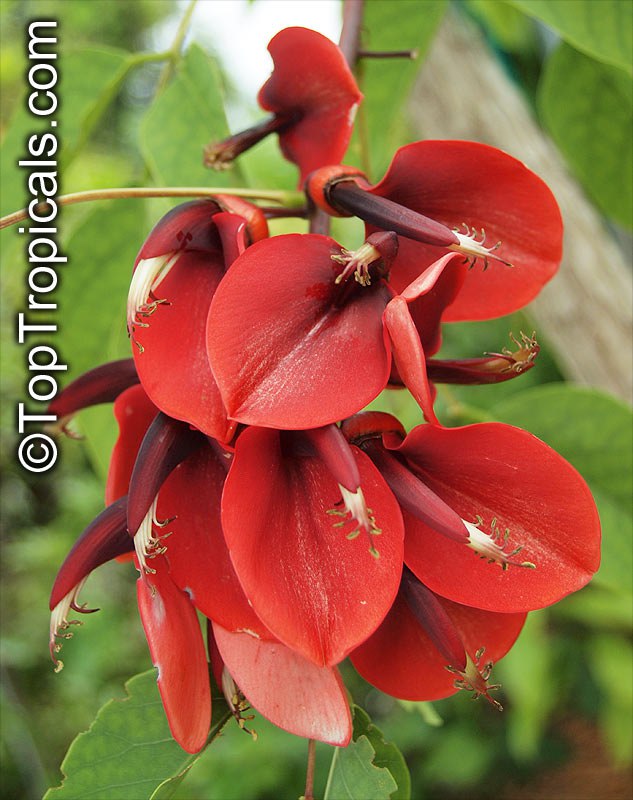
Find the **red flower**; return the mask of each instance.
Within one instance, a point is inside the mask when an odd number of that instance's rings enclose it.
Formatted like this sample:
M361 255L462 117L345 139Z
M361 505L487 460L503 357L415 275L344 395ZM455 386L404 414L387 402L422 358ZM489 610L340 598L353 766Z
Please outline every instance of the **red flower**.
M443 257L396 297L386 278L394 253L394 234L375 234L355 253L349 254L327 236L294 234L275 237L256 244L238 258L220 284L211 305L207 330L207 347L212 368L230 419L248 424L279 428L310 428L332 423L360 410L386 387L390 375L392 351L400 374L429 419L435 420L426 374L424 351L407 306L431 290L444 271L453 269L454 253Z
M438 309L445 321L480 320L508 314L526 305L554 275L560 262L562 250L562 222L556 201L547 186L520 162L497 149L479 143L460 141L421 141L399 148L383 180L372 187L356 169L336 166L316 172L308 181L307 190L313 201L330 213L359 216L367 222L367 234L379 229L396 231L399 235L398 254L392 268L391 282L398 293L447 250L462 252L469 263L446 272L435 288L435 294L417 301L411 308L428 354L439 348L439 339L433 345L423 332L433 333ZM429 305L431 309L431 327L429 331Z
M475 697L482 695L501 710L499 702L491 697L489 692L500 687L488 683L493 665L509 651L520 632L526 617L526 613L495 613L453 603L433 593L405 568L400 592L389 614L376 632L351 655L352 663L363 677L383 692L402 699L418 701L441 699L461 689L474 692Z
M337 427L298 433L251 429L239 435L236 457L185 424L158 413L138 384L122 392L114 403L121 434L113 452L107 492L111 505L86 529L62 565L51 594L51 651L56 662L60 639L68 636L70 610L85 611L77 598L90 571L111 558L133 553L140 573L137 586L139 608L154 664L159 668L158 685L174 738L189 752L201 749L208 733L210 700L204 650L195 612L196 608L216 624L224 661L243 692L272 721L293 732L344 745L352 735L349 710L342 684L334 665L376 629L388 611L398 587L403 558L403 528L397 503L367 457L351 449ZM297 698L312 694L310 720L294 721ZM258 671L248 666L244 653L256 659ZM372 544L380 533L380 554ZM360 480L373 510L368 510ZM387 528L382 535L376 520Z
M218 143L211 144L205 150L205 164L215 168L227 167L233 159L272 132L278 132L281 150L286 158L299 166L301 187L310 172L327 164L338 163L344 155L351 135L356 109L362 99L362 95L340 49L328 39L315 31L299 27L283 29L270 42L268 47L274 62L274 69L270 77L259 92L258 100L263 109L274 112L274 116L255 126Z
M141 383L154 404L171 417L183 420L221 441L229 441L236 427L229 422L206 356L204 329L211 298L226 269L249 242L267 235L266 223L261 211L247 202L220 195L216 200L201 200L183 204L170 211L152 230L138 255L128 298L127 326L135 344L134 359ZM230 209L237 213L228 213L221 209Z
M417 426L405 437L399 422L388 415L369 413L344 422L344 433L370 456L399 501L405 522L405 563L431 591L452 601L480 609L507 613L522 612L548 606L585 585L599 566L600 525L597 510L587 485L571 465L537 438L515 427L497 423L486 423L451 429L428 425Z

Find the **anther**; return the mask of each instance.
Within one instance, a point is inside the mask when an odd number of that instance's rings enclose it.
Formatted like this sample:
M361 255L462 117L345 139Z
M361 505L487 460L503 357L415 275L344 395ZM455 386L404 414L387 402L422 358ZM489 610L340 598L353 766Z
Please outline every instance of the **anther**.
M535 570L536 565L528 561L519 561L514 558L523 550L523 545L519 545L509 552L505 551L510 534L509 528L501 529L496 518L492 518L490 528L490 535L482 530L483 518L477 514L475 523L462 520L468 532L468 546L472 548L478 556L490 563L500 564L503 570L507 570L510 565L523 567Z

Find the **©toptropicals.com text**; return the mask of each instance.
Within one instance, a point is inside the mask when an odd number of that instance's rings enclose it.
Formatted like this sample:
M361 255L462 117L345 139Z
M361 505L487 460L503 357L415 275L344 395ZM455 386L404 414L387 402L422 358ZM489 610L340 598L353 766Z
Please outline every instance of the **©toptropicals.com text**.
M57 375L68 368L59 359L50 339L57 332L57 324L54 320L57 304L52 297L58 283L57 267L68 260L60 252L55 238L58 232L56 222L58 211L58 176L56 155L59 149L56 113L58 109L58 97L54 89L58 83L57 56L57 21L29 22L25 44L28 61L26 106L37 130L25 139L25 155L17 164L27 171L24 184L29 189L26 203L28 218L18 230L24 237L24 251L29 267L26 279L24 311L18 312L16 322L18 343L29 347L25 357L29 376L27 386L28 400L17 404L17 429L20 437L17 452L19 463L30 472L47 472L57 461L57 447L53 438L41 430L43 423L53 424L58 420L53 414L35 413L31 403L49 403L58 391Z

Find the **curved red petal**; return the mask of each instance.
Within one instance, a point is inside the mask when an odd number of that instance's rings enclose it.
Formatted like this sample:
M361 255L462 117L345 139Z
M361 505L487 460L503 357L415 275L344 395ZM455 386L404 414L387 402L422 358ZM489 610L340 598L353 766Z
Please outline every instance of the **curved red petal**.
M464 232L463 224L485 233L487 247L501 241L498 255L513 264L512 268L491 259L485 272L478 261L466 274L463 287L444 315L444 321L475 320L486 319L510 313L526 305L555 274L562 256L562 221L556 201L546 185L520 162L499 150L483 144L458 141L424 141L408 145L398 150L387 173L381 182L371 189L372 193L390 199L453 228L459 228ZM398 291L411 281L412 275L420 272L440 256L438 248L400 238L400 249L391 273L391 282Z
M213 253L218 249L217 238L212 219L220 210L220 206L215 200L207 199L199 199L180 204L172 209L159 220L150 232L139 253L137 261L164 255L165 253L184 249Z
M319 167L339 163L342 159L350 139L356 108L363 97L339 47L317 32L301 27L283 29L269 42L268 49L274 61L274 70L260 91L258 101L263 108L291 118L289 125L279 133L280 146L285 157L298 165L301 172L300 185L304 182L308 174Z
M350 742L352 730L351 716L344 685L336 668L315 665L279 642L261 642L246 634L230 633L214 623L214 636L222 658L231 675L251 704L272 723L292 734L338 746L345 746Z
M211 716L211 697L206 654L203 639L195 610L188 596L174 585L167 572L167 566L161 559L154 559L153 564L157 573L139 578L137 582L137 596L140 614L154 665L158 668L158 686L172 734L181 747L191 753L197 752L204 746L209 732Z
M105 491L105 499L107 506L128 492L129 484L139 448L150 425L158 413L158 409L148 398L142 386L134 385L120 394L114 402L113 409L119 428L119 435L111 456Z
M554 451L531 434L504 424L486 423L453 429L441 429L430 426L418 426L398 449L405 456L416 474L466 521L473 523L482 518L481 530L489 534L493 525L500 535L499 544L503 544L505 528L510 532L503 548L506 553L521 545L523 549L511 560L535 564L535 569L510 564L507 570L481 559L468 546L448 540L405 511L405 561L422 582L435 592L454 601L493 611L510 612L531 610L549 605L585 585L599 566L600 528L598 515L589 488L576 470Z
M361 409L381 392L389 379L390 353L380 317L391 295L381 282L366 288L357 286L349 300L340 306L335 305L343 287L334 283L340 269L331 258L342 250L332 239L323 236L291 234L261 241L250 247L233 265L220 285L212 301L207 329L207 347L212 368L231 418L247 424L284 429L314 428L335 422Z
M174 418L185 421L218 440L225 441L231 438L234 427L227 419L219 391L210 369L206 352L204 334L210 301L224 273L224 257L216 232L217 244L216 250L203 253L196 251L184 251L156 290L156 296L161 301L145 321L146 327L134 326L133 337L138 346L133 348L136 367L142 384L150 398L165 413Z
M349 656L358 672L370 683L382 691L399 698L416 701L441 699L459 691L454 685L455 677L445 667L449 666L415 617L400 593L389 614L375 633ZM485 647L485 661L497 661L509 651L521 630L526 614L502 614L479 610L438 598L451 620L464 644L465 649L473 661L480 648Z
M281 641L318 665L332 665L342 660L352 648L374 631L387 611L397 591L402 568L402 530L399 506L376 469L365 455L355 449L364 495L382 535L370 537L380 557L370 555L368 537L362 532L352 540L346 537L356 529L356 523L340 510L341 490L320 460L294 451L288 436L272 430L249 428L238 438L234 462L226 482L222 503L222 525L235 570L257 615Z
M198 610L230 631L245 630L261 638L271 638L270 634L251 608L235 574L221 528L220 509L221 497L229 463L226 457L218 453L210 446L206 446L177 467L161 488L157 508L157 518L169 521L165 529L171 534L164 541L171 579L178 587L187 593Z

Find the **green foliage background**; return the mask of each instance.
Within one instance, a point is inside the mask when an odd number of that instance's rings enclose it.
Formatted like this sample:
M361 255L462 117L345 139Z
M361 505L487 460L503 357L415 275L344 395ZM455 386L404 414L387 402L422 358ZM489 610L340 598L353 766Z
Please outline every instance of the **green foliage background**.
M356 703L369 711L381 734L361 709L355 713L355 745L337 753L330 777L331 748L318 745L316 794L334 800L345 795L342 786L359 783L358 765L371 776L364 797L408 797L407 780L382 735L404 751L415 798L504 797L575 758L568 726L587 726L614 776L631 758L632 669L628 640L633 606L631 579L631 421L629 408L597 391L572 387L564 381L554 352L545 346L536 368L517 381L493 387L457 388L439 395L439 415L449 426L492 418L527 428L553 446L575 465L594 490L603 523L604 553L602 570L589 587L550 610L533 614L516 647L497 669L508 710L501 716L460 696L435 704L400 704L369 687L345 664L344 676ZM56 677L48 659L47 596L58 565L81 530L102 507L103 480L116 431L108 407L82 413L83 443L63 442L61 462L46 478L29 476L15 465L14 404L25 397L23 349L13 343L14 312L24 307L24 246L14 229L2 232L2 615L2 785L6 797L37 798L61 780L57 769L71 741L110 697L124 697L123 682L150 664L135 606L134 571L129 565L108 564L91 577L86 597L103 607L65 647L66 669ZM267 188L294 188L294 171L267 141L245 156L236 171L210 174L201 167L201 146L227 132L224 104L230 81L206 46L188 40L182 53L155 53L150 33L167 19L175 32L184 8L171 2L5 0L2 4L2 214L18 209L25 197L24 176L15 166L34 123L24 110L24 31L27 20L55 15L61 22L61 170L64 192L124 185L240 185L245 181ZM631 3L614 0L473 0L455 5L483 28L493 48L523 86L577 178L610 222L631 226L630 148L622 146L631 136ZM131 265L148 229L173 202L126 200L73 206L62 211L61 240L69 259L57 292L61 329L54 343L70 366L67 380L98 363L129 354L123 312ZM257 744L231 724L195 763L185 762L177 752L151 757L154 798L292 798L302 791L306 744L256 719ZM361 76L367 100L359 124L368 135L354 140L349 156L378 178L396 147L411 138L403 108L420 62L363 62ZM367 44L375 49L418 48L423 54L448 7L444 0L369 0L365 20ZM528 315L516 314L512 318L447 328L443 353L476 356L505 342L509 331L532 330ZM375 405L397 412L410 427L419 421L417 409L400 393L386 393ZM358 226L338 222L334 234L349 246L357 244ZM134 679L133 689L156 704L152 674ZM166 724L159 703L155 717L144 721L148 735ZM50 793L50 799L85 796L67 787ZM186 780L155 787L190 766ZM71 773L78 762L76 748L64 766ZM96 796L134 798L102 788ZM131 712L129 724L139 728L138 713Z

